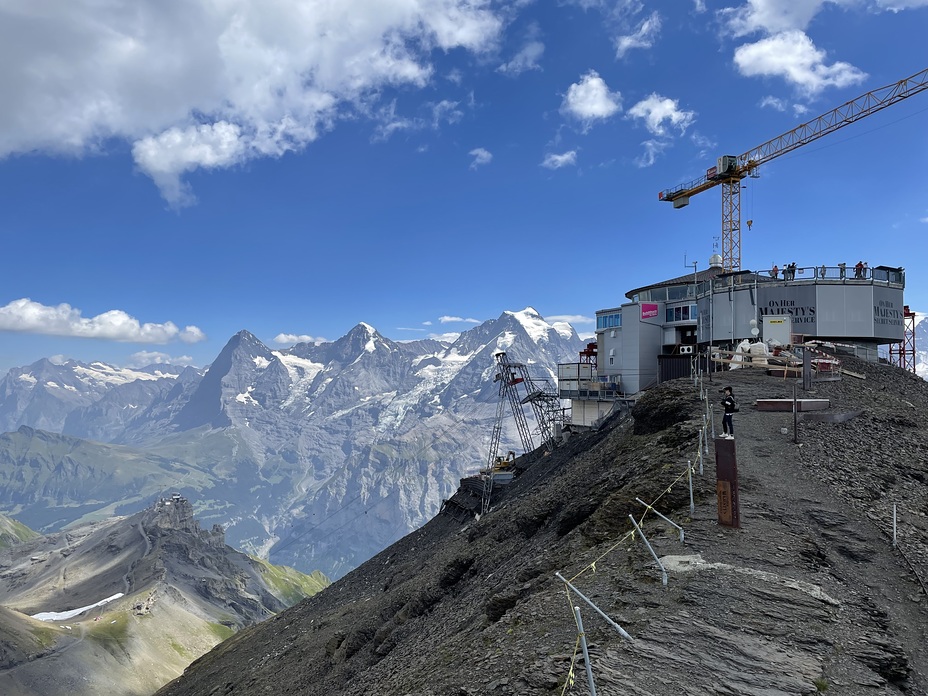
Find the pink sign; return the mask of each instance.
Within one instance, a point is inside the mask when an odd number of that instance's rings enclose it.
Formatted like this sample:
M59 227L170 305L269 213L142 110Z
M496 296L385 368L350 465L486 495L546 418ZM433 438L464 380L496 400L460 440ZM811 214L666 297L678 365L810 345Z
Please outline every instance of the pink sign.
M651 303L643 303L640 305L641 309L641 319L654 318L658 316L658 305Z

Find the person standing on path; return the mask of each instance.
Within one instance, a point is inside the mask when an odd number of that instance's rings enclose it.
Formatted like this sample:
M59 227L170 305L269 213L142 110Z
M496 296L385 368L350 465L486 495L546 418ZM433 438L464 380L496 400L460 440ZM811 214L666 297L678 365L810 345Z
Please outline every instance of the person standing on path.
M737 410L737 405L733 397L733 389L729 386L723 389L723 397L722 404L724 411L722 422L723 432L722 437L728 439L734 439L733 418L733 413Z

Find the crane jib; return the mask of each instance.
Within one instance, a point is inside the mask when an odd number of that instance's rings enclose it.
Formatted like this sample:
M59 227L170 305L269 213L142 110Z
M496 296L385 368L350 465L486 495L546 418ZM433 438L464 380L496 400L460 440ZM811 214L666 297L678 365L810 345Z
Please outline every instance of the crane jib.
M748 176L756 176L756 170L760 165L923 91L928 90L928 67L904 79L868 92L842 105L737 156L726 155L718 158L717 166L709 168L704 176L659 193L659 200L672 202L675 208L686 207L691 196L722 184L725 200L740 196L740 186L732 185ZM723 200L723 224L722 231L723 265L726 270L740 270L740 206L736 202Z

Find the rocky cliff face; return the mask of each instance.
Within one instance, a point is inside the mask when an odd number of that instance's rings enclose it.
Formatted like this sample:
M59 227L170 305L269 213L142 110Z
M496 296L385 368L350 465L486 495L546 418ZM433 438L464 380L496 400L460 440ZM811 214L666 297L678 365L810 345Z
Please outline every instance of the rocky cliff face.
M454 491L460 477L479 468L485 461L498 398L493 379L493 351L506 350L513 360L528 363L535 377L553 377L558 361L573 361L584 344L569 325L551 325L529 308L481 324L450 343L431 340L396 343L361 323L338 341L317 345L301 344L287 350L272 350L247 331L237 333L204 374L189 369L171 374L144 372L145 378L103 366L38 364L11 372L1 383L0 413L19 432L0 438L0 509L43 531L50 532L69 522L134 511L154 495L176 490L194 500L203 523L223 525L231 544L280 563L308 570L318 568L336 578L430 518ZM41 421L57 433L37 429L34 409L58 415ZM519 439L514 430L504 433L504 447L515 449ZM108 444L84 442L69 434L100 439Z
M252 559L224 545L222 528L202 529L188 500L177 493L157 500L153 505L130 517L118 518L23 542L0 553L0 693L27 696L52 693L91 694L107 693L148 694L182 671L188 663L235 631L262 621L328 584L321 574L310 577ZM28 618L36 614L43 622Z
M791 398L792 383L748 369L717 375L706 391L719 425L718 388L732 384L741 409L735 416L736 440L710 440L708 460L698 464L705 404L691 381L670 382L646 393L628 419L609 421L599 432L576 435L548 457L539 452L518 461L523 472L480 519L452 514L466 506L453 505L322 592L205 656L159 696L192 696L220 690L245 696L267 693L407 694L411 696L589 694L573 607L580 608L597 691L662 696L804 694L928 694L928 650L924 639L928 573L928 467L927 384L899 369L848 361L846 367L865 378L816 383L810 397L828 399L835 422L801 421L794 437L792 413L764 413L752 407L756 399ZM740 486L740 529L719 525L714 460L715 450L735 452ZM667 580L630 520L632 514L663 565ZM631 637L625 638L589 606L585 596ZM892 537L894 504L898 512L896 545ZM690 510L689 469L695 486Z

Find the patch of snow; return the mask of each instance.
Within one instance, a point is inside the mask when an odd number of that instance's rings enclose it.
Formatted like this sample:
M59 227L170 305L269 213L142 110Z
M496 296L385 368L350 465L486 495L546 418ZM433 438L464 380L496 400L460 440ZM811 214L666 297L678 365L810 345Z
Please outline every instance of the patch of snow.
M250 386L245 393L240 393L235 396L235 401L242 404L259 405L257 401L251 396L251 392L253 392L255 388L254 386Z
M365 351L369 353L373 353L376 349L376 345L372 336L365 345Z
M19 375L18 379L31 385L36 385L37 380L32 374L28 373L23 374Z
M429 359L436 359L440 361L438 365L431 363L418 369L416 374L421 378L420 382L400 397L394 396L381 413L375 431L385 432L401 425L408 413L426 397L433 395L428 403L434 408L440 408L440 393L472 359L479 352L462 354L453 348L444 353L423 356L422 360Z
M292 405L298 398L306 396L315 378L324 368L324 364L312 362L311 360L275 351L273 353L282 363L287 370L291 381L290 393L280 406L284 408Z
M507 311L506 313L516 318L529 336L536 343L548 340L548 331L553 327L543 320L535 309L528 307L520 312Z
M51 381L47 381L45 384L46 386L54 388L61 388L61 386L55 382Z
M264 369L270 364L270 360L262 356L255 356L253 359L254 365L255 363L256 368L260 369Z
M75 392L79 391L74 387L70 385L63 385L63 387L67 390L74 392Z
M497 340L497 344L498 348L505 351L509 349L513 344L516 338L514 333L507 331L502 334Z
M114 386L128 383L140 380L145 381L154 381L164 378L176 379L177 375L160 372L149 373L126 368L117 368L101 362L95 362L87 366L75 365L72 369L75 375L84 382L95 385Z
M120 598L124 596L124 593L118 593L93 604L76 609L60 612L42 612L32 615L32 618L42 621L59 621L68 619L76 616L90 609L98 607Z

